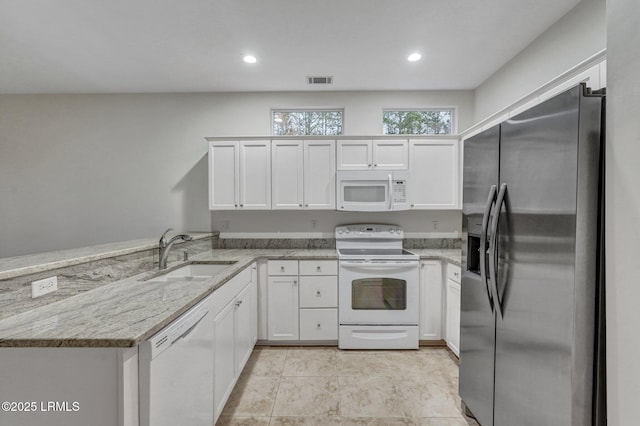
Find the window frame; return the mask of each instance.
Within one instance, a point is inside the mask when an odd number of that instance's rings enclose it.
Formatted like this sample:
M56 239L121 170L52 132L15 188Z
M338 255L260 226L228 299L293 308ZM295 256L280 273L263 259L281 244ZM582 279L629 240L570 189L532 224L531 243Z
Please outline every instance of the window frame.
M409 136L453 136L457 134L457 107L453 106L445 106L441 107L409 108L395 108L391 107L382 109L381 119L382 125L382 135L387 136L400 136L404 135ZM385 133L385 126L384 121L385 113L390 112L431 112L436 111L440 112L449 111L451 112L451 126L450 133L445 134L435 133L424 133L420 134L408 133Z
M320 108L312 107L304 108L271 108L269 118L270 130L271 136L285 137L283 136L299 137L336 136L336 137L345 135L345 107L324 107ZM333 135L332 134L320 135L310 135L306 134L292 135L279 135L274 132L274 114L278 112L314 112L318 113L327 112L341 112L342 114L341 133Z

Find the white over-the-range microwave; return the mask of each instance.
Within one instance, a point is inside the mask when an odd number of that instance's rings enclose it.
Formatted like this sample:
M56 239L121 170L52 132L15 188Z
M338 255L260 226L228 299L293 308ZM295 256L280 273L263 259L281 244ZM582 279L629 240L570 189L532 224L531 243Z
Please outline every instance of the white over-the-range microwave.
M406 210L410 209L409 192L409 172L405 170L363 170L359 171L337 171L336 187L337 201L337 210L342 211L393 211Z

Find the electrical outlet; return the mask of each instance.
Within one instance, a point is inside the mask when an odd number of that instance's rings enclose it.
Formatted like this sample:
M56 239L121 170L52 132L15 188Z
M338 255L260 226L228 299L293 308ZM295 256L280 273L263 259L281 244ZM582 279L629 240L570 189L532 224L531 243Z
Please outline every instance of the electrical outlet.
M312 229L316 229L317 228L318 220L314 219L310 222L312 222Z
M57 276L50 277L32 282L32 298L36 298L55 291L59 288L58 287Z
M438 230L438 222L439 221L435 220L433 222L432 220L433 227L434 232L436 230Z
M230 221L228 220L223 220L221 223L221 230L225 231L228 230L229 230L230 225Z

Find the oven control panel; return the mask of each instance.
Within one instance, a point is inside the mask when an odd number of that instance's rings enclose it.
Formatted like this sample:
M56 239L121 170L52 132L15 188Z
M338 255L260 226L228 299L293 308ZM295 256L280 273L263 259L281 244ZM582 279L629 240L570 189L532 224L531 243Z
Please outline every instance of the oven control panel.
M343 225L336 227L335 234L337 239L356 239L360 238L364 239L368 238L383 239L403 239L403 231L401 227L395 225L375 224L354 224L352 225Z

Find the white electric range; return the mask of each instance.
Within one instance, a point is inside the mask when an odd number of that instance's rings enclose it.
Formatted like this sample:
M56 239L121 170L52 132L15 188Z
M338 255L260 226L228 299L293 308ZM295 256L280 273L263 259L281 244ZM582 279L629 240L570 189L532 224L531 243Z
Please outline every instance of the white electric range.
M417 349L419 337L418 327L419 315L419 256L402 248L404 233L400 227L393 225L371 224L337 226L335 233L339 264L339 348L344 349Z

